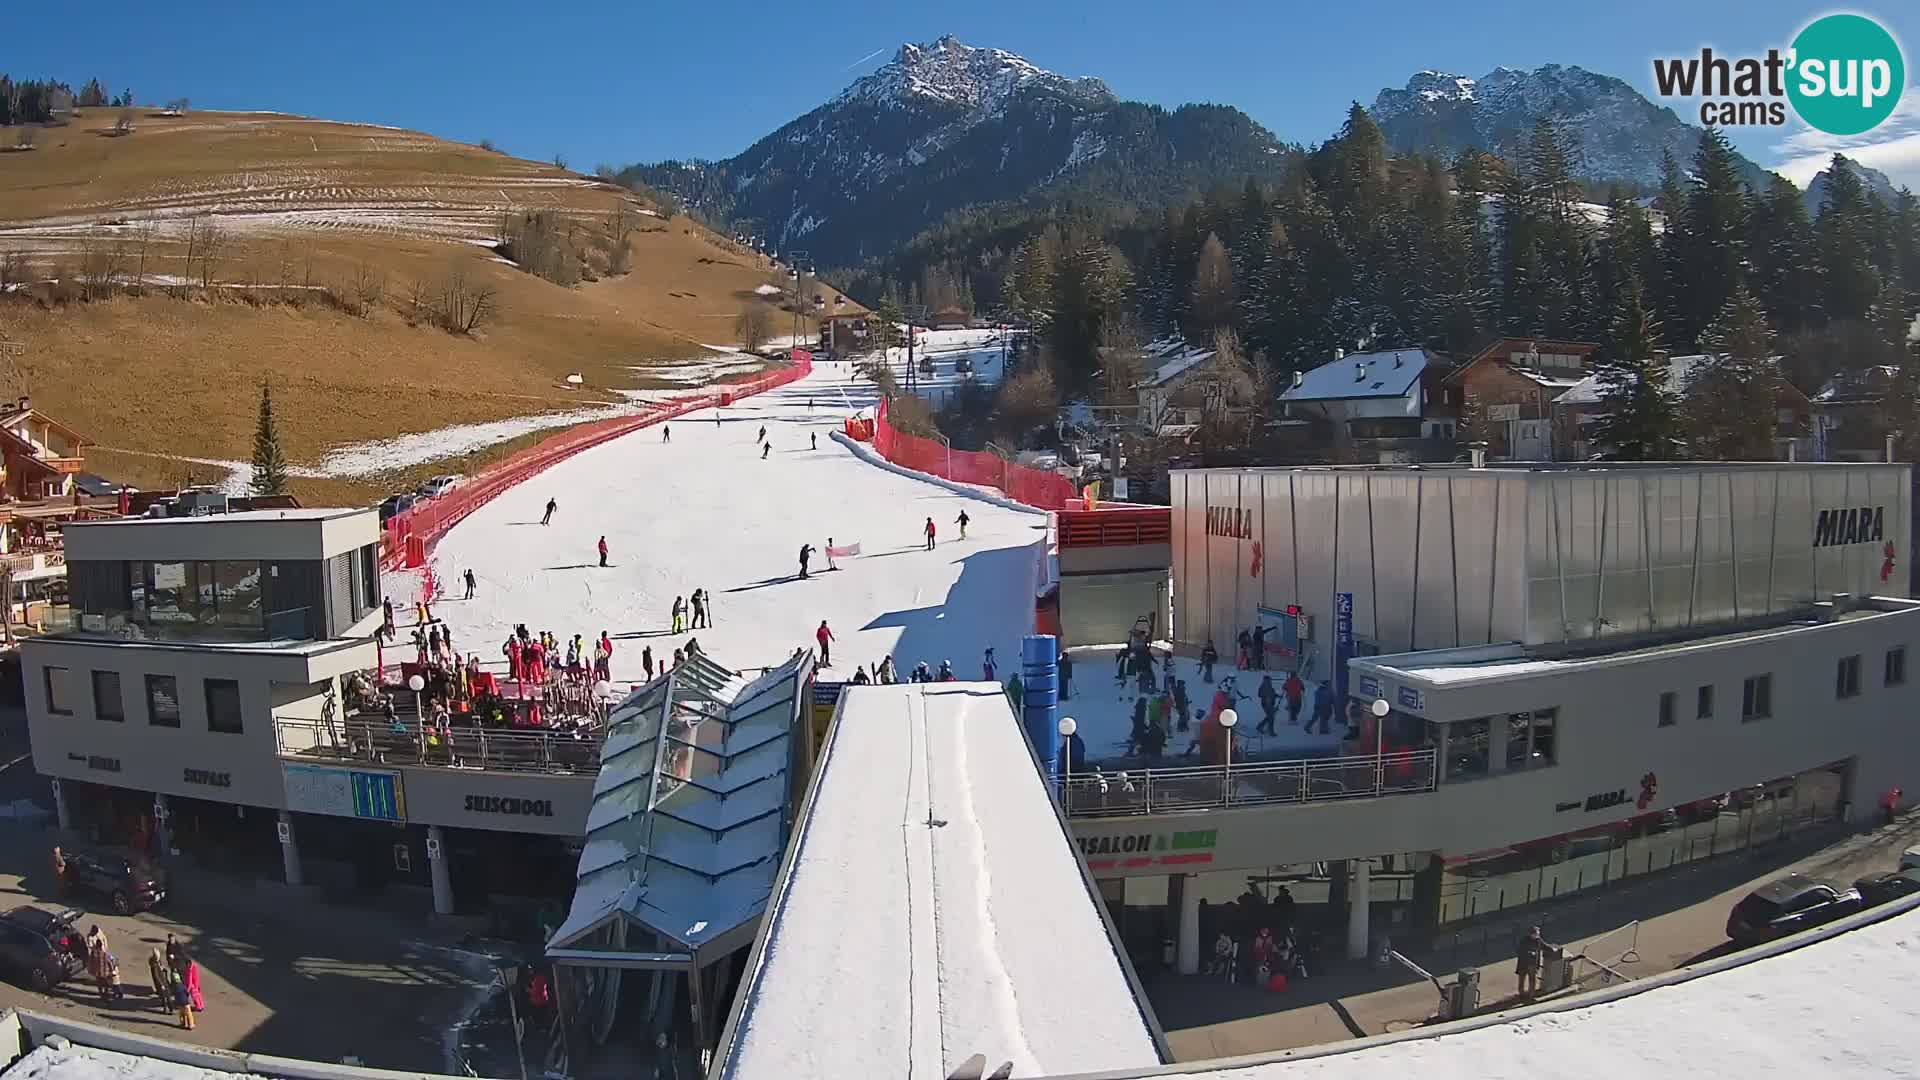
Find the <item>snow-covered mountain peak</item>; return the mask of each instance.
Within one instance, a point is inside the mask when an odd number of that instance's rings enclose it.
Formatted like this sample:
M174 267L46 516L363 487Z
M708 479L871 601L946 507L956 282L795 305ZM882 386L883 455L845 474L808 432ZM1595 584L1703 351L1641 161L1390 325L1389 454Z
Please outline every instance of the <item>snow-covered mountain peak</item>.
M1445 100L1470 101L1475 97L1476 80L1455 74L1431 70L1425 70L1416 73L1409 78L1406 88L1408 92L1430 101Z
M937 103L981 113L997 113L1016 92L1049 91L1068 98L1097 104L1114 101L1116 96L1097 78L1072 79L1039 67L1022 57L1000 49L968 46L949 34L929 44L903 43L889 63L856 81L840 95L838 101L858 100L895 105Z

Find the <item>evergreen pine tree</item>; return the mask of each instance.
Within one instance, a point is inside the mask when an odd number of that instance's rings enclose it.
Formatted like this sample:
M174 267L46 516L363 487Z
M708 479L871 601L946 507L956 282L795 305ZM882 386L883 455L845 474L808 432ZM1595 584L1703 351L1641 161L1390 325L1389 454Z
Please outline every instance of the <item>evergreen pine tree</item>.
M1832 320L1865 320L1880 291L1879 277L1871 261L1873 218L1869 195L1857 173L1843 156L1837 153L1830 160L1826 189L1820 214L1815 224L1816 257L1820 272L1825 313Z
M1668 364L1659 347L1661 328L1646 306L1642 289L1636 281L1627 289L1595 366L1603 413L1595 429L1595 439L1622 460L1670 460L1676 446L1676 410L1672 392L1668 386Z
M1672 305L1667 330L1671 342L1682 349L1692 346L1706 326L1722 312L1727 298L1742 274L1747 223L1746 205L1734 150L1717 128L1703 130L1693 164L1693 174L1686 195L1686 229L1680 241L1680 261L1688 285L1683 302Z
M1707 355L1693 371L1681 401L1684 425L1694 456L1715 460L1753 461L1774 459L1774 417L1779 378L1773 356L1773 334L1759 301L1742 285L1734 289L1718 317L1702 333L1700 342Z
M252 490L256 495L276 495L286 493L289 479L287 463L280 448L272 403L270 383L262 383L252 462L253 467Z
M1749 250L1754 294L1781 333L1792 333L1816 322L1820 309L1821 284L1815 253L1814 233L1800 189L1784 178L1776 176L1765 194L1755 198L1750 216Z

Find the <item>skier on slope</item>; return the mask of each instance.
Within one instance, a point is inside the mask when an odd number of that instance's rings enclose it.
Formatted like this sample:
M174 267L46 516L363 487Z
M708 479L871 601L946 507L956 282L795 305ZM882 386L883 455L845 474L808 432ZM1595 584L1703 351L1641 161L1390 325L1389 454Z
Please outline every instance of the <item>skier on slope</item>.
M831 666L830 657L830 646L835 637L829 628L827 621L823 619L816 630L815 635L821 655L821 666Z
M809 434L811 450L817 450L817 433L810 432Z
M663 443L671 443L671 438L670 425L663 424L662 427L663 438L662 439Z
M956 520L959 530L959 536L963 541L966 537L966 528L970 521L969 517L963 508Z
M670 608L672 632L677 634L686 629L686 621L687 603L684 597L677 595Z
M756 444L766 442L767 430L763 424L759 429L756 440Z
M766 460L770 453L771 447L770 441L766 443L762 444L762 460Z
M925 549L930 551L934 550L936 542L936 527L931 517L927 517L924 525Z
M703 588L696 588L691 595L692 620L691 625L694 629L708 624L705 593Z
M474 598L476 587L476 578L472 570L469 568L464 571L465 599L470 600Z
M608 567L608 547L605 536L603 534L599 539L597 546L599 558L599 567Z
M550 497L545 507L545 511L540 524L544 526L549 524L557 508L557 500Z
M830 570L837 570L834 554L834 539L829 536L824 551L827 561L827 568Z
M805 580L809 577L808 566L812 553L816 550L810 545L804 543L798 554L799 568L799 578Z

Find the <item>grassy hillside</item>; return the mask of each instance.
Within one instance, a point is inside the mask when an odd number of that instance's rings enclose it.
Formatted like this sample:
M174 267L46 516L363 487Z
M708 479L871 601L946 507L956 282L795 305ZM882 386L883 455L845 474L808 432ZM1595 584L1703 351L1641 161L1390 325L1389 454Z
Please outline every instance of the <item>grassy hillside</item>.
M96 470L146 486L178 483L190 467L203 482L223 471L184 460L248 458L260 382L272 377L286 452L312 472L330 449L399 434L622 402L621 392L683 385L708 371L685 363L714 357L702 344L731 344L742 307L764 306L775 333L790 333L793 317L753 291L777 278L761 259L624 189L546 165L406 131L259 114L140 115L131 134L113 135L114 109L96 109L70 125L40 131L35 149L0 152L0 337L26 343L19 382L0 393L25 393L102 444ZM476 466L530 439L521 436L460 458L296 480L296 491L310 498L365 498L431 472ZM573 259L563 287L501 258L531 247L497 243L536 210ZM490 292L494 313L468 333L450 333L424 312L457 279L466 293ZM205 259L208 223L217 235L214 260ZM571 373L583 376L584 388L566 388Z

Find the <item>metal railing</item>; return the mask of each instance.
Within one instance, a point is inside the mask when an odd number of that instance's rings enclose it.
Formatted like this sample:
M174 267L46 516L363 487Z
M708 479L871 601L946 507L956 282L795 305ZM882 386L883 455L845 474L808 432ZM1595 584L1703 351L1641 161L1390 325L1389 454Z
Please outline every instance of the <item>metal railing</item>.
M1243 765L1155 769L1109 773L1073 773L1061 794L1069 814L1079 818L1164 813L1238 806L1313 802L1433 791L1436 781L1434 749L1407 752L1339 758L1250 763Z
M445 735L423 730L408 717L401 731L379 717L355 716L333 724L317 721L280 719L275 723L279 756L290 759L337 761L384 765L409 765L512 772L593 775L599 771L604 729L591 726L574 731L495 729L467 726L451 728Z

